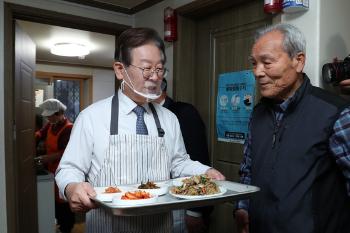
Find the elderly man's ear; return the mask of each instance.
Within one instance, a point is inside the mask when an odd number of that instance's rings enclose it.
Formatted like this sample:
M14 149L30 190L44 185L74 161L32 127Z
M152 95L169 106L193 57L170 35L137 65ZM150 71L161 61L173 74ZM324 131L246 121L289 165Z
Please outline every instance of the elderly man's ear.
M118 80L120 80L124 79L125 70L124 69L124 65L120 62L114 62L113 67L115 74Z
M305 65L305 54L303 52L299 52L293 59L293 63L294 62L297 73L301 73L302 72Z

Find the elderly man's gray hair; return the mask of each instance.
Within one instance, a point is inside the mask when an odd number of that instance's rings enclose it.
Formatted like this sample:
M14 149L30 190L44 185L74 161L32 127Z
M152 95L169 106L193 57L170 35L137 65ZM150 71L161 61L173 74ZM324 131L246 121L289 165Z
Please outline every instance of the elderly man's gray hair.
M255 38L255 42L260 38L266 34L273 31L277 31L281 32L284 36L283 47L284 47L284 51L288 54L290 58L292 58L300 52L303 52L305 55L306 49L306 41L304 36L302 32L296 27L290 24L275 24L277 25L272 25L265 28L259 29L256 33Z

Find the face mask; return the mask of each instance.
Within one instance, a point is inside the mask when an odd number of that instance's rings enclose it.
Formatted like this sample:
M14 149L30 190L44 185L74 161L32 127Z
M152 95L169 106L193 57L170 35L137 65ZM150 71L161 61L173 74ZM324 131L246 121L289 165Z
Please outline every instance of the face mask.
M143 93L135 89L133 84L125 68L124 68L126 75L130 83L130 84L124 80L122 81L121 86L122 90L124 90L124 84L127 84L133 91L135 93L145 98L146 98L147 102L158 99L161 95L161 92L159 88L159 93Z

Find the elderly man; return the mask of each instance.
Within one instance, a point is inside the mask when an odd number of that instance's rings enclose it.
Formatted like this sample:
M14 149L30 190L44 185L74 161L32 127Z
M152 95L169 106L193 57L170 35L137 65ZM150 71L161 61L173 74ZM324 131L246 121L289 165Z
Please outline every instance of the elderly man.
M350 199L348 195L350 190L350 110L347 103L340 98L310 84L310 80L303 71L305 60L305 40L303 35L296 27L286 24L278 24L259 31L252 49L251 58L254 73L262 98L252 113L249 130L249 136L245 145L244 156L240 171L242 183L255 185L260 187L261 191L249 201L239 201L235 215L240 232L267 233L348 233L350 228Z
M111 232L146 233L171 232L172 226L171 212L165 213L131 217L115 216L102 208L89 211L90 209L95 208L95 203L89 198L96 195L93 186L106 186L138 183L149 180L153 181L169 179L171 173L173 177L185 176L204 173L213 178L224 179L223 175L214 169L191 160L186 152L178 120L173 113L157 104L149 103L159 97L161 93L160 84L167 71L164 65L166 60L164 43L154 30L146 28L132 28L125 31L119 36L116 46L114 69L117 79L122 80L121 88L115 95L90 106L80 113L75 123L70 140L56 174L56 179L62 195L66 197L74 211L88 211L86 219L86 232L100 233Z

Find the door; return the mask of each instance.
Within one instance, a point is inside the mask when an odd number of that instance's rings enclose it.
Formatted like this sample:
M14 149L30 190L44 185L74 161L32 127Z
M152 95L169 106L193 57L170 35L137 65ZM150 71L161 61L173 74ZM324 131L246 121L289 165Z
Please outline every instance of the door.
M255 30L271 23L271 17L263 13L263 2L259 0L241 4L198 19L191 19L184 17L180 19L180 33L188 35L188 38L180 38L178 46L175 50L175 85L175 99L193 103L199 111L207 127L210 154L213 167L224 173L228 181L239 181L238 169L243 156L243 144L223 142L217 140L216 127L216 103L218 80L219 74L230 72L251 69L250 64L248 59L253 42ZM235 232L235 229L232 212L234 207L233 203L224 204L216 206L212 217L211 232ZM186 54L193 49L193 58L191 61L191 55ZM189 33L191 27L193 32ZM186 57L180 55L185 53Z
M15 26L15 56L14 101L15 105L14 110L14 129L15 133L14 142L14 162L16 167L15 172L15 180L16 198L17 228L16 232L34 233L38 232L37 205L37 192L36 177L34 163L34 127L35 123L34 114L34 90L33 86L35 71L35 67L36 47L32 40L23 32L17 24Z

